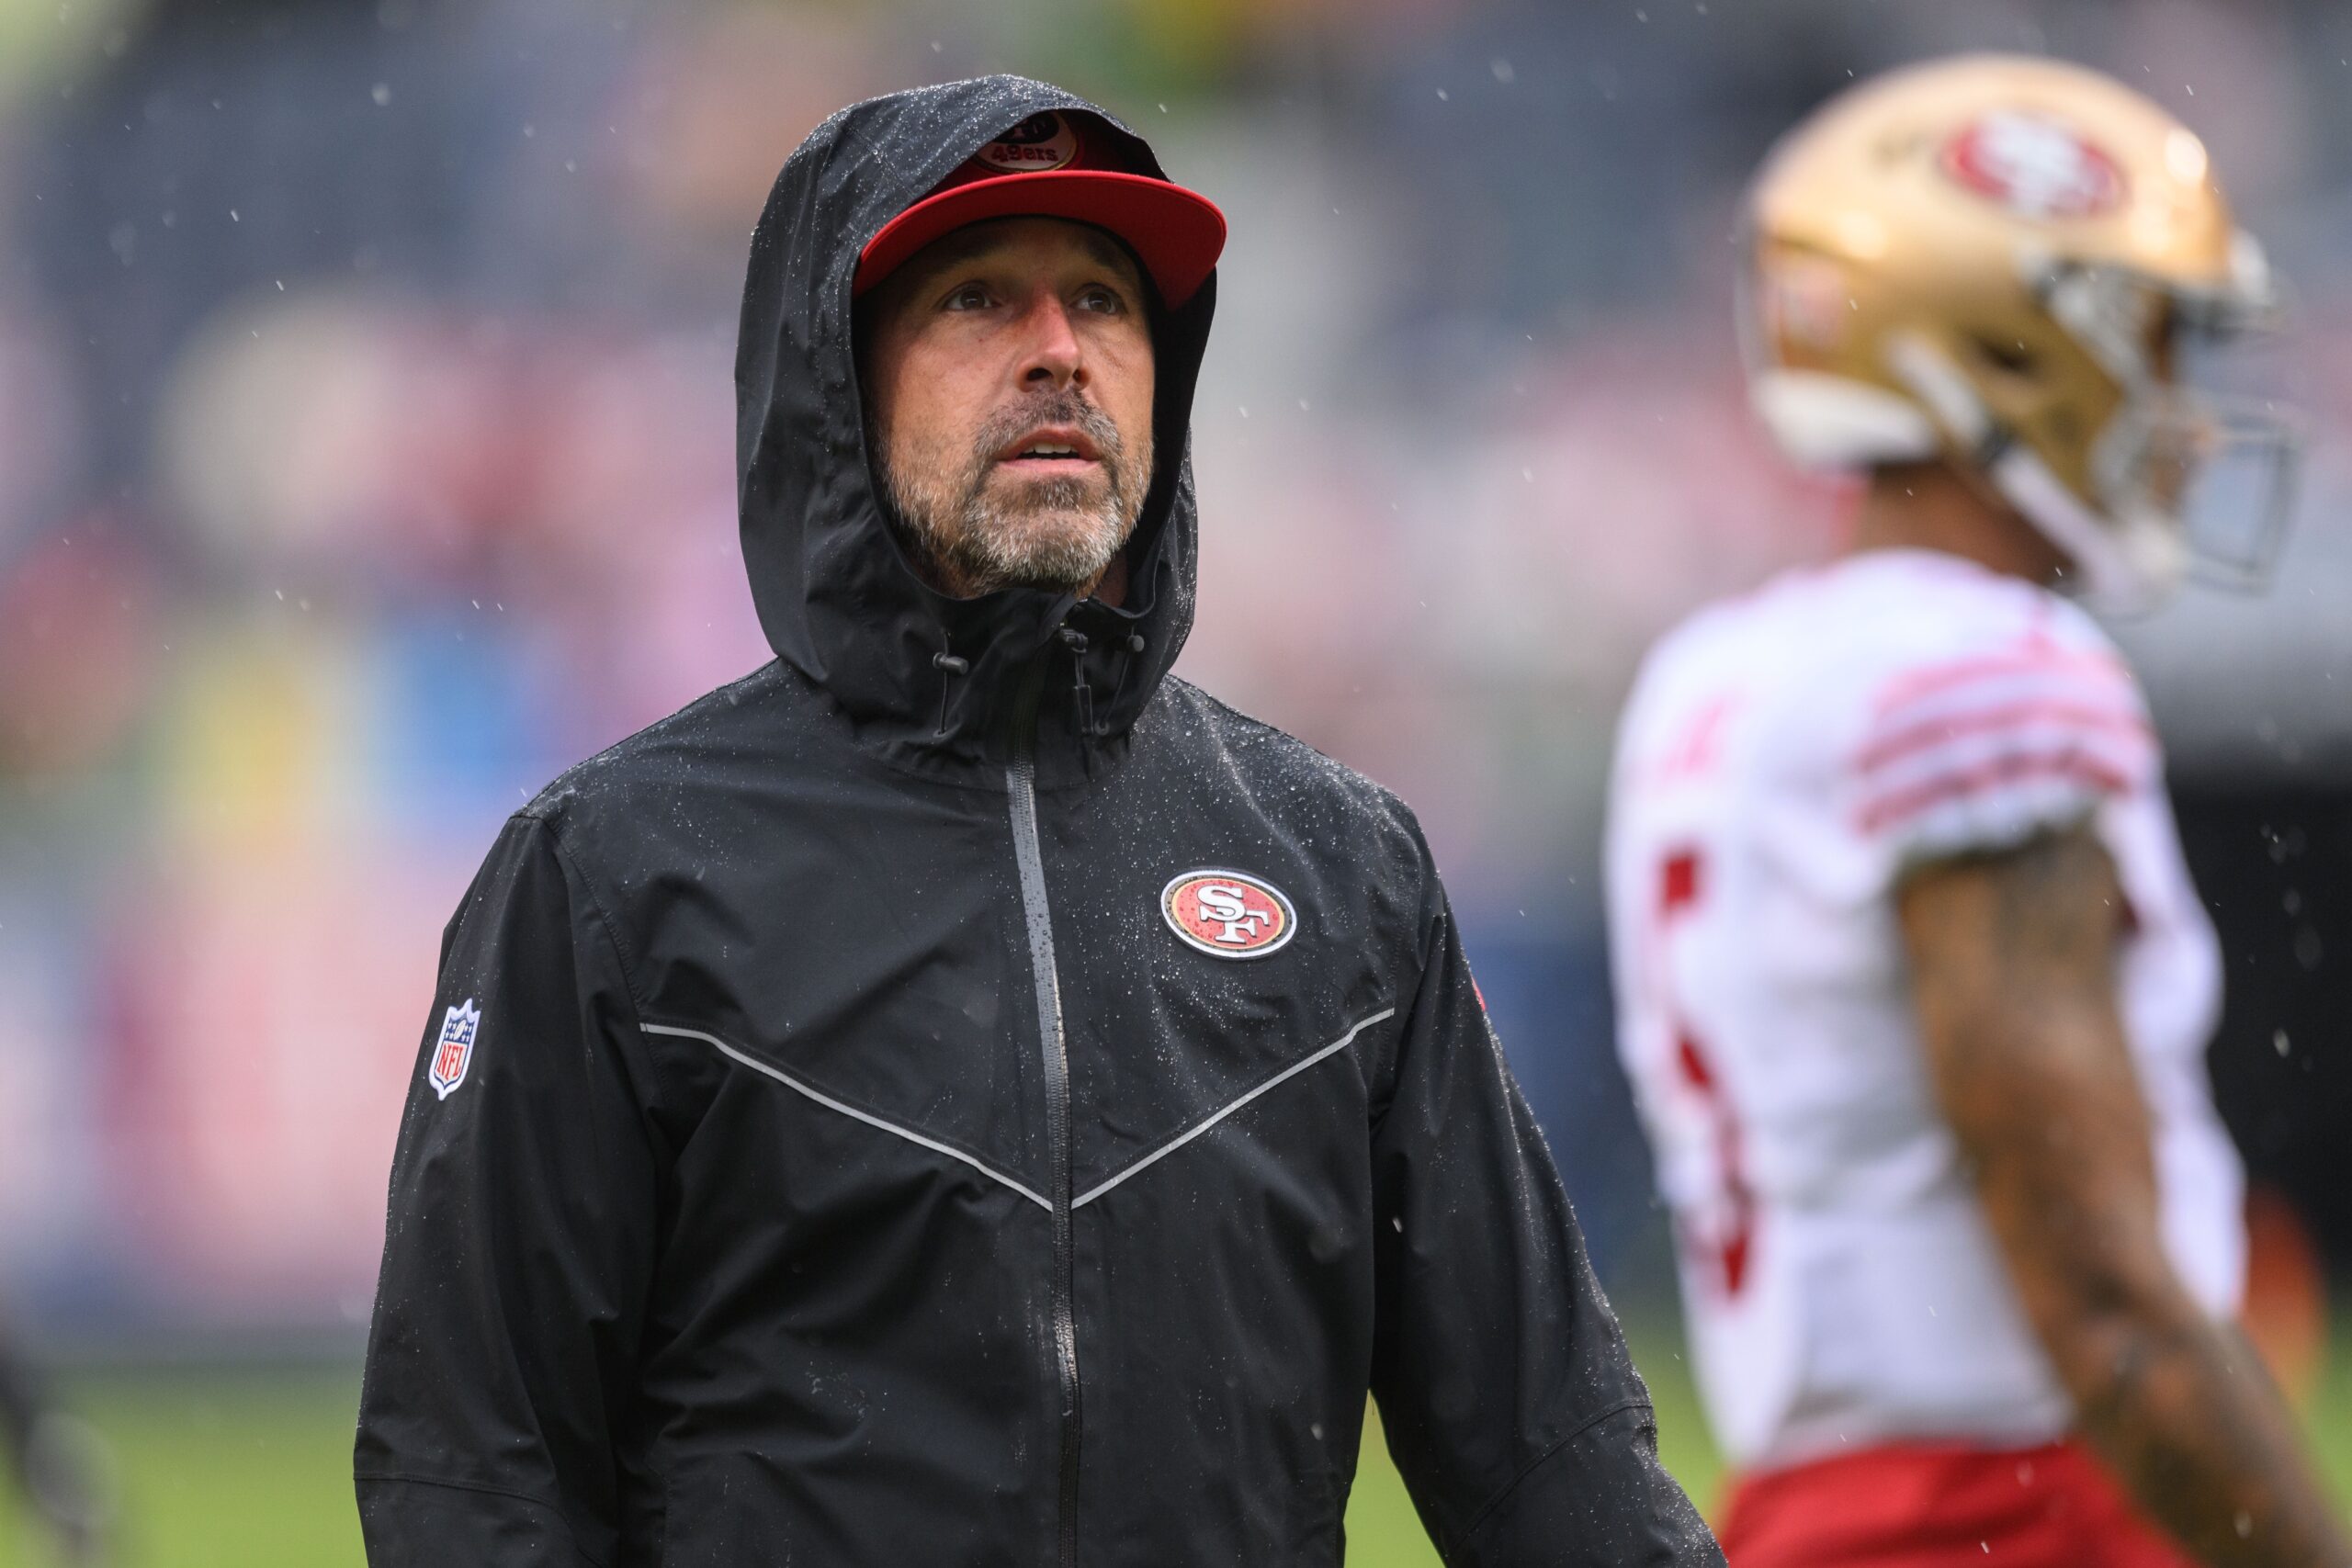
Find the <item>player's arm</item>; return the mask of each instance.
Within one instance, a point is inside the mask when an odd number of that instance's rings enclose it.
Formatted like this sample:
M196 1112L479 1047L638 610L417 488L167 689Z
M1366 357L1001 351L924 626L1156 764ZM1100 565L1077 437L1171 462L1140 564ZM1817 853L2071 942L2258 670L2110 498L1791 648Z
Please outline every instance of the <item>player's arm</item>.
M2146 1511L2207 1562L2234 1568L2346 1568L2352 1548L2301 1451L2282 1403L2244 1340L2204 1313L2177 1279L2162 1247L2149 1121L2118 1014L2113 963L2123 904L2109 857L2087 827L2041 834L2015 851L1944 860L1914 873L1900 886L1898 904L1934 1089L1973 1168L1984 1209L2034 1329L2076 1404L2083 1430Z

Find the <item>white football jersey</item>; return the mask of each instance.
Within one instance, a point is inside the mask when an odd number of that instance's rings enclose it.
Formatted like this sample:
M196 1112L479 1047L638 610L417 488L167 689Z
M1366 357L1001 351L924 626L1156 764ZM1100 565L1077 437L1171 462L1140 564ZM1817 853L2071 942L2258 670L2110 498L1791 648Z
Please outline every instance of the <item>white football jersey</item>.
M1783 576L1755 593L1701 611L1651 651L1623 717L1612 783L1607 865L1620 1039L1673 1218L1698 1379L1718 1440L1738 1466L1766 1469L1869 1443L1916 1438L2020 1446L2054 1438L2071 1426L2071 1407L2023 1314L1928 1082L1892 893L1906 866L1967 852L2011 847L2049 828L2091 821L2112 854L2127 900L2118 998L2153 1122L2166 1247L2188 1288L2217 1315L2234 1310L2243 1276L2242 1167L2213 1110L2203 1055L2221 1000L2219 946L2187 873L2162 781L2162 758L2134 679L2102 630L2068 601L1940 553L1885 550Z

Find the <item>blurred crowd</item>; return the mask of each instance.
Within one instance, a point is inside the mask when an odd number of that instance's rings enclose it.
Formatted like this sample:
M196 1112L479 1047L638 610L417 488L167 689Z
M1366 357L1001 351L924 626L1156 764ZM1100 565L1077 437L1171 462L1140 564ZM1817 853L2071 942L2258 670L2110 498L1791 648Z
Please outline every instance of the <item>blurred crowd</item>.
M1641 649L1689 605L1835 547L1846 498L1780 468L1747 415L1729 322L1740 187L1773 133L1849 77L1951 47L2060 51L2138 83L2205 133L2243 210L2297 288L2296 330L2276 358L2312 421L2312 474L2279 586L2261 603L2202 596L2129 631L2183 776L2339 795L2352 777L2352 13L2324 3L1625 0L1013 0L988 6L828 0L0 0L0 1294L53 1330L107 1341L153 1333L355 1333L371 1289L396 1113L428 1009L437 935L500 818L566 764L765 660L734 536L730 364L750 222L783 156L825 113L866 92L1006 68L1057 79L1121 110L1233 221L1194 446L1204 518L1202 613L1182 671L1404 792L1427 821L1513 1052L1608 1263L1650 1226L1638 1142L1608 1065L1593 868L1611 723Z

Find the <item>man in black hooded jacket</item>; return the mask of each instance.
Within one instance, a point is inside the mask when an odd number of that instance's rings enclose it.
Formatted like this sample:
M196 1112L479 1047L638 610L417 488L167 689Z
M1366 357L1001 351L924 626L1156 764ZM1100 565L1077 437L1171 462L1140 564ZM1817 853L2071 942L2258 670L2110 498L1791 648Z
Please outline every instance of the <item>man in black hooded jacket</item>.
M754 236L736 376L741 538L774 662L569 773L511 819L446 933L439 992L400 1137L356 1458L360 1510L374 1568L1337 1564L1367 1391L1431 1536L1453 1565L1719 1563L1690 1505L1656 1462L1653 1418L1544 1146L1489 1031L1429 853L1408 810L1372 784L1169 675L1192 619L1196 526L1186 441L1223 221L1164 177L1145 142L1091 106L1042 84L1001 76L859 103L816 130L785 167ZM990 394L1042 416L970 427L1005 472L922 462L923 356L1028 297L1040 254L1073 283L1041 286L1041 342ZM1049 512L1063 534L1058 568L1026 554ZM972 292L938 258L985 257Z

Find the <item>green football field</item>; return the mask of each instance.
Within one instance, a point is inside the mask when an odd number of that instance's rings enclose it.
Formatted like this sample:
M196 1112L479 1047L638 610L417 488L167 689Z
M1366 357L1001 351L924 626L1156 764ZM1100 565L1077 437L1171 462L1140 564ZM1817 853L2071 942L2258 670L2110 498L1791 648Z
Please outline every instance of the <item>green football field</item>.
M347 1469L357 1371L348 1369L262 1369L84 1371L62 1382L74 1410L105 1435L119 1461L124 1531L121 1568L358 1568L362 1562ZM1349 1518L1350 1562L1355 1568L1434 1568L1436 1562L1375 1435L1370 1435ZM1703 1433L1688 1376L1666 1335L1637 1337L1636 1348L1657 1401L1668 1463L1703 1503L1711 1501L1720 1465ZM2339 1495L2352 1499L2352 1332L2339 1333L2325 1380L2308 1404L2316 1440ZM28 1535L14 1497L0 1499L0 1566L45 1568L51 1561Z

